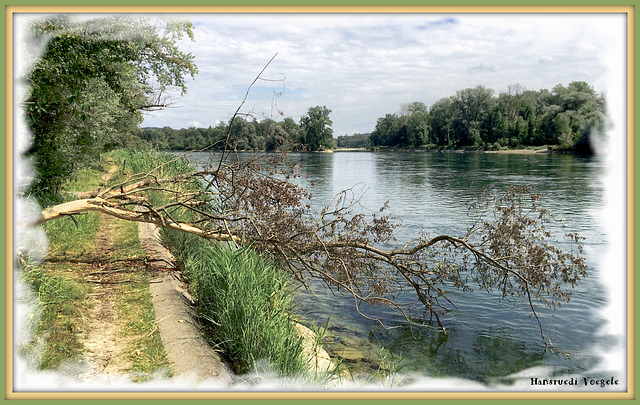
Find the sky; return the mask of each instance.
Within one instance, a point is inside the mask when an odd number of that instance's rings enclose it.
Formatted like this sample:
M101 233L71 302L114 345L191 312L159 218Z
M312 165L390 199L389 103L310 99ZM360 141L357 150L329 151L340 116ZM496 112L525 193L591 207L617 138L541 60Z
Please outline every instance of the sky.
M430 14L330 14L180 14L194 23L195 41L182 40L179 49L193 54L200 73L187 81L188 93L182 97L176 95L173 107L145 116L143 126L167 126L178 128L215 126L219 121L227 121L239 106L249 86L274 55L262 78L277 81L259 81L252 87L242 111L254 115L257 119L270 118L278 120L291 116L297 123L310 107L325 106L330 109L334 136L370 132L375 128L376 120L386 114L400 112L402 106L418 100L430 106L441 98L455 95L456 91L481 85L493 90L496 96L510 85L519 84L530 90L551 89L558 84L567 85L573 81L586 81L599 93L610 93L609 89L620 81L613 77L624 75L626 47L626 22L624 14Z

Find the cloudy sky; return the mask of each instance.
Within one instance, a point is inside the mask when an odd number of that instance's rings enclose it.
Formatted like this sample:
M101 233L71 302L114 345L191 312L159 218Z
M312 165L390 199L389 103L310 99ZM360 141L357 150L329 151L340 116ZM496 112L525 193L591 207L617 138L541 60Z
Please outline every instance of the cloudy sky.
M566 85L572 81L587 81L599 92L610 92L624 74L626 23L624 14L322 14L182 14L195 24L195 42L183 41L180 49L195 54L200 73L188 83L188 95L175 98L178 108L163 110L145 118L143 126L169 126L175 128L212 125L229 119L242 100L249 85L272 57L277 54L262 78L285 81L259 81L252 89L242 111L277 119L291 117L298 121L312 106L325 105L331 110L335 136L372 131L378 118L386 114L399 112L402 105L415 101L424 102L427 106L462 89L481 85L494 90L497 94L516 82L531 90L550 89L557 84Z

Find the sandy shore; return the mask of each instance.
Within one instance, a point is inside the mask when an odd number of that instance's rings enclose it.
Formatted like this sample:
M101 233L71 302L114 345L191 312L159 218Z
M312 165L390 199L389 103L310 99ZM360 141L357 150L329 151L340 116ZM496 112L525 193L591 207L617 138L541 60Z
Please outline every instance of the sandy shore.
M484 151L484 153L508 154L534 154L545 153L549 153L548 149L544 148L546 149L539 149L535 150L529 149L518 149L508 150L488 151Z
M446 149L442 150L434 149L422 149L418 148L414 149L400 149L386 148L381 151L398 152L418 152L449 153L481 153L504 154L536 154L547 153L549 152L547 148L537 149L520 149L490 150L480 150ZM370 152L373 150L366 148L339 148L332 151L336 152Z

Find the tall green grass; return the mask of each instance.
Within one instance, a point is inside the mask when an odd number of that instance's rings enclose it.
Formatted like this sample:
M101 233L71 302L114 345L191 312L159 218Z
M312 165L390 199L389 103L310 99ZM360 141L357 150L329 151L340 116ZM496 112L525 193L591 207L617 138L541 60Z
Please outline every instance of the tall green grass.
M19 263L21 270L19 276L22 281L30 284L35 295L35 301L30 303L32 307L28 322L37 322L29 328L34 332L33 341L20 349L30 362L35 362L39 369L53 369L66 362L81 359L83 349L79 336L82 319L88 305L85 298L91 287L82 282L73 272L67 269L65 265L54 263L37 264L32 262L27 258L20 258ZM38 342L44 337L46 341L42 353L38 356Z
M135 174L146 173L159 177L168 177L179 174L187 173L194 170L191 164L184 158L174 156L168 153L151 150L145 150L135 151L124 149L119 149L112 152L111 155L119 167L118 175L123 176Z
M174 253L180 260L190 284L190 289L197 300L197 308L202 317L213 325L213 340L223 348L226 356L234 365L237 372L244 373L251 371L259 360L266 360L282 375L300 375L307 370L307 363L303 355L302 340L294 328L292 295L288 277L270 260L249 249L235 249L207 241L194 235L170 231L165 236Z
M95 252L97 232L100 226L101 221L100 214L93 212L66 218L62 218L52 221L46 222L43 226L49 242L49 246L48 257L59 259L77 259Z

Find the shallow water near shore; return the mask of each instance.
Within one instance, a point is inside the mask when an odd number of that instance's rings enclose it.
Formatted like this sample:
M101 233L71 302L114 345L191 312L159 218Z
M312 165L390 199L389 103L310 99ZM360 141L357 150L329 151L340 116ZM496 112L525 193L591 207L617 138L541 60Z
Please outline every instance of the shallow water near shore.
M605 186L600 180L606 165L602 158L549 154L475 154L341 152L332 154L290 154L289 162L301 164L303 173L313 176L307 181L314 196L313 203L316 209L329 202L336 193L354 186L356 191L365 191L361 205L373 213L388 200L391 212L403 223L396 236L401 243L422 233L461 235L468 225L467 206L472 194L487 188L496 192L510 186L532 185L534 193L545 193L544 204L557 217L552 226L557 233L577 232L585 238L584 245L590 276L574 290L571 300L556 311L538 308L546 335L564 355L545 349L538 326L526 303L502 301L496 296L483 291L466 292L451 290L449 297L457 306L442 318L449 336L445 337L438 328L410 328L397 312L382 306L360 308L364 313L380 319L385 325L364 318L357 312L352 298L334 295L319 283L312 283L315 295L299 288L297 307L300 317L311 325L327 325L327 350L343 358L345 366L356 375L366 375L387 366L401 366L401 373L443 377L457 377L485 383L512 384L511 375L533 367L543 367L554 375L590 373L600 360L593 350L596 344L606 350L618 344L621 337L600 333L605 321L601 311L608 297L598 279L607 272L625 272L619 268L604 268L601 261L610 243L598 217L605 204ZM195 164L203 166L212 159L208 153L193 153L186 156ZM411 295L399 300L412 300Z

